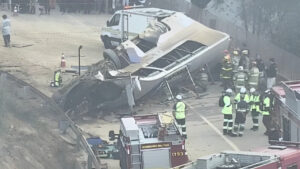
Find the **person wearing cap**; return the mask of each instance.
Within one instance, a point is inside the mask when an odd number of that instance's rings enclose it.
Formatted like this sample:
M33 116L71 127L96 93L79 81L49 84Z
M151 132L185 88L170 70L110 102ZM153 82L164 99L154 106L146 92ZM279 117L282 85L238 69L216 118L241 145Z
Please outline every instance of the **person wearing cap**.
M232 108L231 97L233 92L232 89L228 88L228 90L227 88L223 97L223 101L224 105L222 109L222 112L224 116L223 123L223 135L228 135L232 136L233 135L232 131L233 123Z
M267 89L271 89L275 84L276 83L277 71L277 64L275 63L275 59L273 58L271 58L270 61L271 62L270 65L267 70Z
M234 49L236 50L233 50L232 62L233 66L233 71L235 74L238 70L240 59L240 50L238 49Z
M10 47L10 42L11 26L10 21L7 16L8 15L3 15L2 18L3 19L2 24L2 33L4 41L5 47Z
M175 113L175 119L179 128L180 128L182 132L182 136L185 138L187 138L186 127L185 122L186 124L185 116L186 118L185 114L186 110L186 106L184 102L182 102L182 98L183 99L181 95L177 95L176 98L177 101L174 106L173 109Z
M253 123L253 128L252 126L251 130L256 131L259 129L259 115L260 111L259 107L260 103L260 95L258 91L257 92L255 88L251 88L250 91L250 96L249 101L251 114Z
M239 66L238 71L238 72L234 74L233 79L235 90L236 92L240 91L241 88L246 87L247 82L248 78L247 74L244 71L242 66Z
M263 123L266 129L266 132L263 134L267 135L269 134L271 126L271 118L270 114L271 108L271 92L268 88L264 93L262 98L261 99L261 113L263 116Z
M257 89L258 88L259 78L259 70L256 64L256 61L253 61L251 67L250 72L249 70L248 86L251 90L251 88Z
M243 66L244 70L244 71L248 72L249 70L250 61L249 56L249 50L245 49L240 53L242 53L239 64L239 66Z
M235 98L236 110L236 114L234 128L234 136L238 136L242 137L244 133L242 132L244 132L246 117L246 115L249 110L249 104L248 106L249 100L249 96L246 92L246 88L244 87L243 86L240 90L240 92Z
M232 88L232 82L233 70L233 66L230 60L230 55L228 54L226 54L224 58L223 65L222 63L222 68L220 73L220 77L222 81L224 89Z

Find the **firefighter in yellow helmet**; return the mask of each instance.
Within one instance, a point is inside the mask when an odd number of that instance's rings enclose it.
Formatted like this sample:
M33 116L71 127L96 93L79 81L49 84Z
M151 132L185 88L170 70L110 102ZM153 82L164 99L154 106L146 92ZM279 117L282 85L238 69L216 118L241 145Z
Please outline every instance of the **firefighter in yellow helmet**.
M240 54L240 50L238 48L232 51L233 55L231 60L232 60L233 67L233 71L235 74L238 70L240 59L241 58Z
M230 60L230 56L228 52L224 57L224 59L221 70L220 74L220 78L222 82L222 84L224 88L224 90L229 89L227 88L232 88L232 82L233 70L233 66Z

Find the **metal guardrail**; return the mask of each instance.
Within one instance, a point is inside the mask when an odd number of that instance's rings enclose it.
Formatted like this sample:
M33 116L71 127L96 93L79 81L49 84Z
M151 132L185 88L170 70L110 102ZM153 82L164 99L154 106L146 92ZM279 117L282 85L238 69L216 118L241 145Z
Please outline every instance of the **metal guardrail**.
M85 149L88 154L88 169L92 169L92 164L94 165L95 169L100 169L107 168L107 165L101 163L100 159L98 160L95 155L85 138L82 134L82 130L77 126L75 122L71 120L72 119L68 116L68 112L66 113L50 98L34 87L30 84L24 81L19 79L12 75L7 72L1 71L0 69L1 80L6 80L6 78L16 82L18 86L23 87L25 92L25 90L30 90L35 94L36 94L42 98L46 103L50 105L53 110L61 114L65 114L65 118L67 119L68 123L68 125L72 130L75 134L77 138L77 147L79 150L80 146L80 145Z

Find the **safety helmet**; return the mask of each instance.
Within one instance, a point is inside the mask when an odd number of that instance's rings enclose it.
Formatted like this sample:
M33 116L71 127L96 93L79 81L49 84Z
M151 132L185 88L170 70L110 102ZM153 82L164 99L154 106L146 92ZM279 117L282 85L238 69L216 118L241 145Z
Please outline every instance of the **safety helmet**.
M248 49L244 49L243 51L242 49L242 54L244 55L248 55L249 54L249 50Z
M250 91L250 93L253 93L257 90L255 88L251 88Z
M246 93L246 88L244 87L243 86L240 90L241 95L242 94Z
M239 55L239 51L238 50L234 50L233 53L235 55Z
M243 71L243 66L239 66L238 69L239 71Z
M265 94L270 94L271 92L268 88L265 92Z
M205 68L203 67L202 66L201 71L205 71Z
M182 96L180 95L176 95L176 99L178 100L182 100Z
M225 55L226 54L229 54L229 51L228 50L224 50Z
M225 60L229 60L230 59L230 55L228 54L227 53L224 57Z
M232 89L228 88L228 90L227 88L225 92L228 93L232 93L233 92Z
M256 60L252 61L252 64L256 65L258 63L255 61Z

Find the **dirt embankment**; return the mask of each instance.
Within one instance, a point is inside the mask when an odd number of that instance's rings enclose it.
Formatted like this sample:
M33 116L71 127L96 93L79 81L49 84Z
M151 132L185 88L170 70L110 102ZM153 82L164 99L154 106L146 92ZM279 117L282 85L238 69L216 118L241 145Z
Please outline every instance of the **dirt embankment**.
M61 117L44 101L38 96L33 93L29 90L24 90L23 88L17 87L15 83L7 79L5 80L0 80L1 85L0 96L0 163L0 168L7 169L74 169L78 168L74 148L65 143L61 138L58 128L58 121Z

